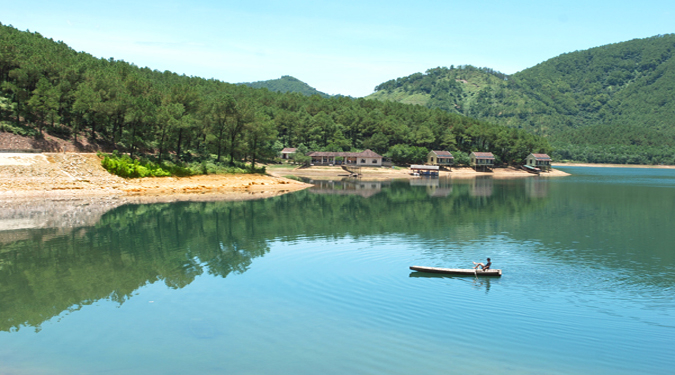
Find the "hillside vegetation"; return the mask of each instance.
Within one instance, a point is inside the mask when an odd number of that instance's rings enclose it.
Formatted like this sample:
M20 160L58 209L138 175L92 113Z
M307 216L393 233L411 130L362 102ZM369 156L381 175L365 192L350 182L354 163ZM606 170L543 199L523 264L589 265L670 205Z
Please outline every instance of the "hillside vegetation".
M430 69L426 72L386 82L376 87L376 91L370 98L420 104L528 131L548 138L556 149L555 155L561 158L593 162L633 163L654 164L662 163L675 164L672 148L675 144L675 126L673 121L675 84L675 35L669 34L615 44L564 54L510 76L489 69L466 66Z
M381 154L395 152L401 162L420 162L428 149L445 149L465 154L472 151L492 151L501 162L520 163L531 152L549 152L547 140L521 130L501 126L436 109L397 103L344 97L325 98L318 95L307 96L297 93L281 93L218 81L142 68L128 62L96 58L86 53L76 52L63 43L44 38L40 34L20 31L12 27L0 25L0 117L0 130L38 137L48 133L75 140L84 138L136 156L151 155L160 161L170 159L176 162L222 163L235 164L244 160L253 165L261 160L272 160L282 147L302 147L319 151L344 151L370 149Z
M317 95L326 98L331 97L328 94L321 92L310 86L306 83L292 76L282 76L282 78L241 84L254 88L265 88L273 92L288 93L299 93L306 96Z

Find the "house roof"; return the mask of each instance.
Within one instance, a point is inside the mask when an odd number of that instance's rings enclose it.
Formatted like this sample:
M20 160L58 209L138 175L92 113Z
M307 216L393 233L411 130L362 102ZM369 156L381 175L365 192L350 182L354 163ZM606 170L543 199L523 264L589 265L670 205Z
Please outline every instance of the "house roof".
M534 158L538 160L551 160L550 156L549 156L546 154L535 154L533 153Z
M439 157L450 158L454 158L452 154L448 151L438 151L432 150L434 151L430 151L434 153Z
M295 153L297 149L295 148L285 148L281 150L281 153Z
M357 153L353 152L310 152L307 156L326 157L339 157L337 156L346 157L358 157L379 158L383 157L369 149L362 152Z
M360 153L356 153L358 154L353 156L365 157L376 158L381 157L380 155L374 152L369 149L366 149L366 150Z
M489 152L471 152L479 159L495 159L493 154Z
M315 151L307 154L309 156L315 156L320 157L333 156L337 157L340 156L344 157L346 156L350 156L351 153L345 152L321 152Z

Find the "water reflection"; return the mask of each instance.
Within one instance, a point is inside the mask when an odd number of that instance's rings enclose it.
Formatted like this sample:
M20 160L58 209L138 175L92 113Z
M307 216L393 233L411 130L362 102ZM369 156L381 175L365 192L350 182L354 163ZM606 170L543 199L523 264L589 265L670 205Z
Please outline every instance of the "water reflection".
M488 294L490 290L491 282L491 278L474 278L473 280L474 288L480 290L484 289L485 290L485 294Z
M52 229L41 229L2 232L5 239L20 238L3 244L0 254L0 330L18 329L22 325L37 327L44 321L65 311L72 311L101 299L107 299L123 304L139 287L159 281L171 288L182 288L204 273L225 277L231 273L244 273L254 258L262 256L269 251L267 239L257 233L257 208L250 202L232 202L216 209L217 205L191 204L132 205L121 207L105 214L94 227L77 228L65 233Z
M515 214L537 208L521 193L476 204L468 200L470 185L462 183L457 190L447 181L436 180L421 186L410 186L409 181L347 181L323 182L311 190L264 200L237 202L188 202L171 204L127 205L115 208L103 215L103 210L114 206L99 207L88 204L74 210L96 213L96 219L84 222L70 221L66 228L40 224L30 228L0 230L0 329L5 331L25 326L39 327L41 323L66 311L72 311L101 299L107 299L123 305L139 287L161 281L171 288L183 288L204 273L225 277L232 273L243 273L249 268L253 260L269 252L269 242L278 239L293 241L299 238L323 237L366 236L388 233L405 233L411 236L436 236L444 228L475 222L477 231L468 231L458 237L468 239L490 228L478 228L486 218ZM45 212L37 217L62 218L61 205L44 202ZM43 222L52 223L57 221L49 219Z
M324 181L313 189L264 200L237 202L200 202L121 206L104 214L90 204L81 209L95 214L97 219L78 223L75 218L66 228L40 224L32 228L10 227L0 232L0 331L7 331L24 326L39 327L41 323L62 313L105 299L124 304L141 286L161 282L172 288L183 288L205 273L221 277L246 272L256 259L269 253L271 241L309 241L313 239L390 237L395 233L417 244L427 242L431 244L468 243L499 234L519 243L513 251L521 251L525 243L541 244L527 251L546 260L546 266L563 263L573 267L581 263L630 275L624 282L672 287L675 255L671 250L675 235L668 225L675 220L675 196L672 189L635 186L574 184L570 182L535 178L503 181L488 177L469 180L422 179L399 181ZM478 280L477 285L489 292L490 282ZM59 204L55 211L38 217L58 217ZM445 251L428 255L442 260ZM2 220L14 220L5 211ZM18 216L22 221L30 216Z
M545 177L534 177L530 178L527 178L525 185L526 194L530 197L535 198L544 198L548 195L550 179Z
M488 197L492 196L493 192L493 185L494 181L492 176L476 176L473 180L471 186L471 196L476 197Z
M308 190L311 192L317 194L357 195L368 198L376 194L382 190L383 185L387 186L391 182L375 181L365 181L354 179L344 179L339 181L331 180L310 180L309 182L315 185Z
M488 294L491 286L491 283L494 278L492 277L480 277L465 275L467 276L459 275L448 275L435 273L415 272L411 272L409 275L410 278L437 279L442 279L459 280L465 282L471 282L475 289L481 290L485 289L485 294Z
M426 188L427 195L431 197L446 197L451 194L453 189L452 180L448 178L440 178L420 177L409 180L410 186L421 186Z

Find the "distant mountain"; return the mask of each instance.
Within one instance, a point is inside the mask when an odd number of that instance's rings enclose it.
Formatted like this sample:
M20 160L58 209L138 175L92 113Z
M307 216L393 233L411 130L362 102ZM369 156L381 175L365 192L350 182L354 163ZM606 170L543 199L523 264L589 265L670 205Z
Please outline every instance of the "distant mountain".
M598 162L662 163L659 155L672 153L675 146L675 33L643 39L638 39L564 54L509 76L490 69L467 66L428 69L424 74L420 73L386 82L376 87L376 92L367 98L424 105L430 108L437 108L512 127L525 129L532 133L545 136L558 148L559 157Z
M271 91L284 93L289 92L295 92L300 93L306 96L319 95L322 97L327 98L331 97L331 95L321 92L296 78L287 75L277 79L247 83L241 83L253 88L266 88Z

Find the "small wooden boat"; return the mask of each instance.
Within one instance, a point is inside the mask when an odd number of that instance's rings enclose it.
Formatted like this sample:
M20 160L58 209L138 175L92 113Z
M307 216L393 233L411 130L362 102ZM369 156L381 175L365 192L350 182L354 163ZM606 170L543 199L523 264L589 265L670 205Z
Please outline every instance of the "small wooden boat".
M500 277L502 274L501 269L489 269L484 271L479 269L475 271L473 268L469 269L455 269L443 268L431 267L413 266L408 267L414 271L430 273L438 273L451 275L466 276L491 276Z
M531 173L535 173L538 174L542 171L540 170L542 169L534 167L527 165L523 165L522 168L523 169Z

